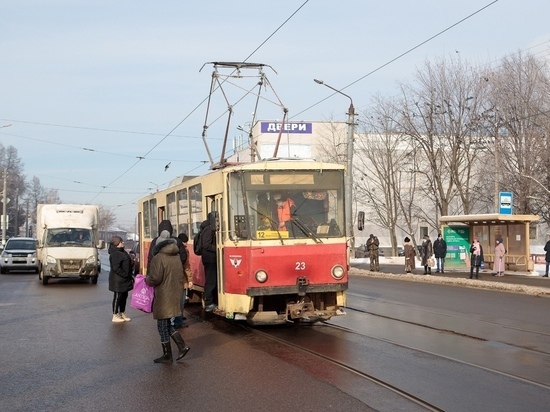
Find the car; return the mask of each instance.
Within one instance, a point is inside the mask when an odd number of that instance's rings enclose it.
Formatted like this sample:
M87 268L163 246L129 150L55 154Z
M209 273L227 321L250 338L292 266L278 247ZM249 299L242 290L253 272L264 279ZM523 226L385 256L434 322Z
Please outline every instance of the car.
M39 272L39 261L37 258L37 242L35 238L21 237L10 237L7 241L0 255L0 273L4 274L16 270L28 270L37 273Z
M361 246L355 248L355 252L354 254L355 258L363 258L368 257L368 252L366 251L366 247L365 245L361 245Z

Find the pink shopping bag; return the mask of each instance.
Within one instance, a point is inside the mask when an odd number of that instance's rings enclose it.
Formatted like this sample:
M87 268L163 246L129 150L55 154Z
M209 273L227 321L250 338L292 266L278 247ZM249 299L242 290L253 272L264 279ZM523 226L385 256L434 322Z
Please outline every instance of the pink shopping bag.
M141 274L136 274L135 280L130 303L130 306L148 313L152 313L152 307L154 296L154 287L147 285L145 281L145 277Z

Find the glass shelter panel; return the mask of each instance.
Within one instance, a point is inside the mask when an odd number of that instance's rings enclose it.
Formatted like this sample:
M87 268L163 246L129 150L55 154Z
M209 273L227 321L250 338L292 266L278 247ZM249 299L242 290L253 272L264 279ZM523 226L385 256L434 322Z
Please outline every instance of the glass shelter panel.
M299 171L240 171L231 174L229 178L229 227L230 237L234 239L277 239L310 238L317 240L323 237L338 237L343 236L344 223L343 170L307 171Z

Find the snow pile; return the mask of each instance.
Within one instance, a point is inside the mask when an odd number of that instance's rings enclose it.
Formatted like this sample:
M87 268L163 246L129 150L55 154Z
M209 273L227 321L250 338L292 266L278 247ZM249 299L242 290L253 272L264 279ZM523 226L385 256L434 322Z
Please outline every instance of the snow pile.
M471 287L525 294L533 296L546 297L550 297L550 287L536 287L524 285L507 283L495 281L484 281L482 277L490 277L491 273L480 273L481 279L474 279L436 276L413 274L393 274L377 272L372 272L369 270L354 268L352 267L350 271L351 275L367 276L380 278L395 279L424 283L441 284L454 286Z

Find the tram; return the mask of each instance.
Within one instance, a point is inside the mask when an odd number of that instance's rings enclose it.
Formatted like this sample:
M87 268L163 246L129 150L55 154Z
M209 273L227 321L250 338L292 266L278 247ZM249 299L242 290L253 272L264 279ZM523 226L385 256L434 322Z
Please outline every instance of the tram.
M253 325L268 325L298 322L314 322L327 320L336 315L344 314L348 284L348 247L345 232L344 193L344 166L310 160L272 158L250 163L231 165L211 171L203 176L186 179L175 185L147 196L138 201L138 215L141 256L147 256L152 239L157 236L159 221L169 219L177 233L186 233L190 240L188 247L190 263L193 276L193 287L189 294L191 302L204 302L202 297L205 279L201 257L193 253L192 240L209 213L216 217L217 287L217 308L213 313L230 319L244 320ZM292 206L289 214L281 213L282 202ZM147 270L146 259L142 259L144 274Z

